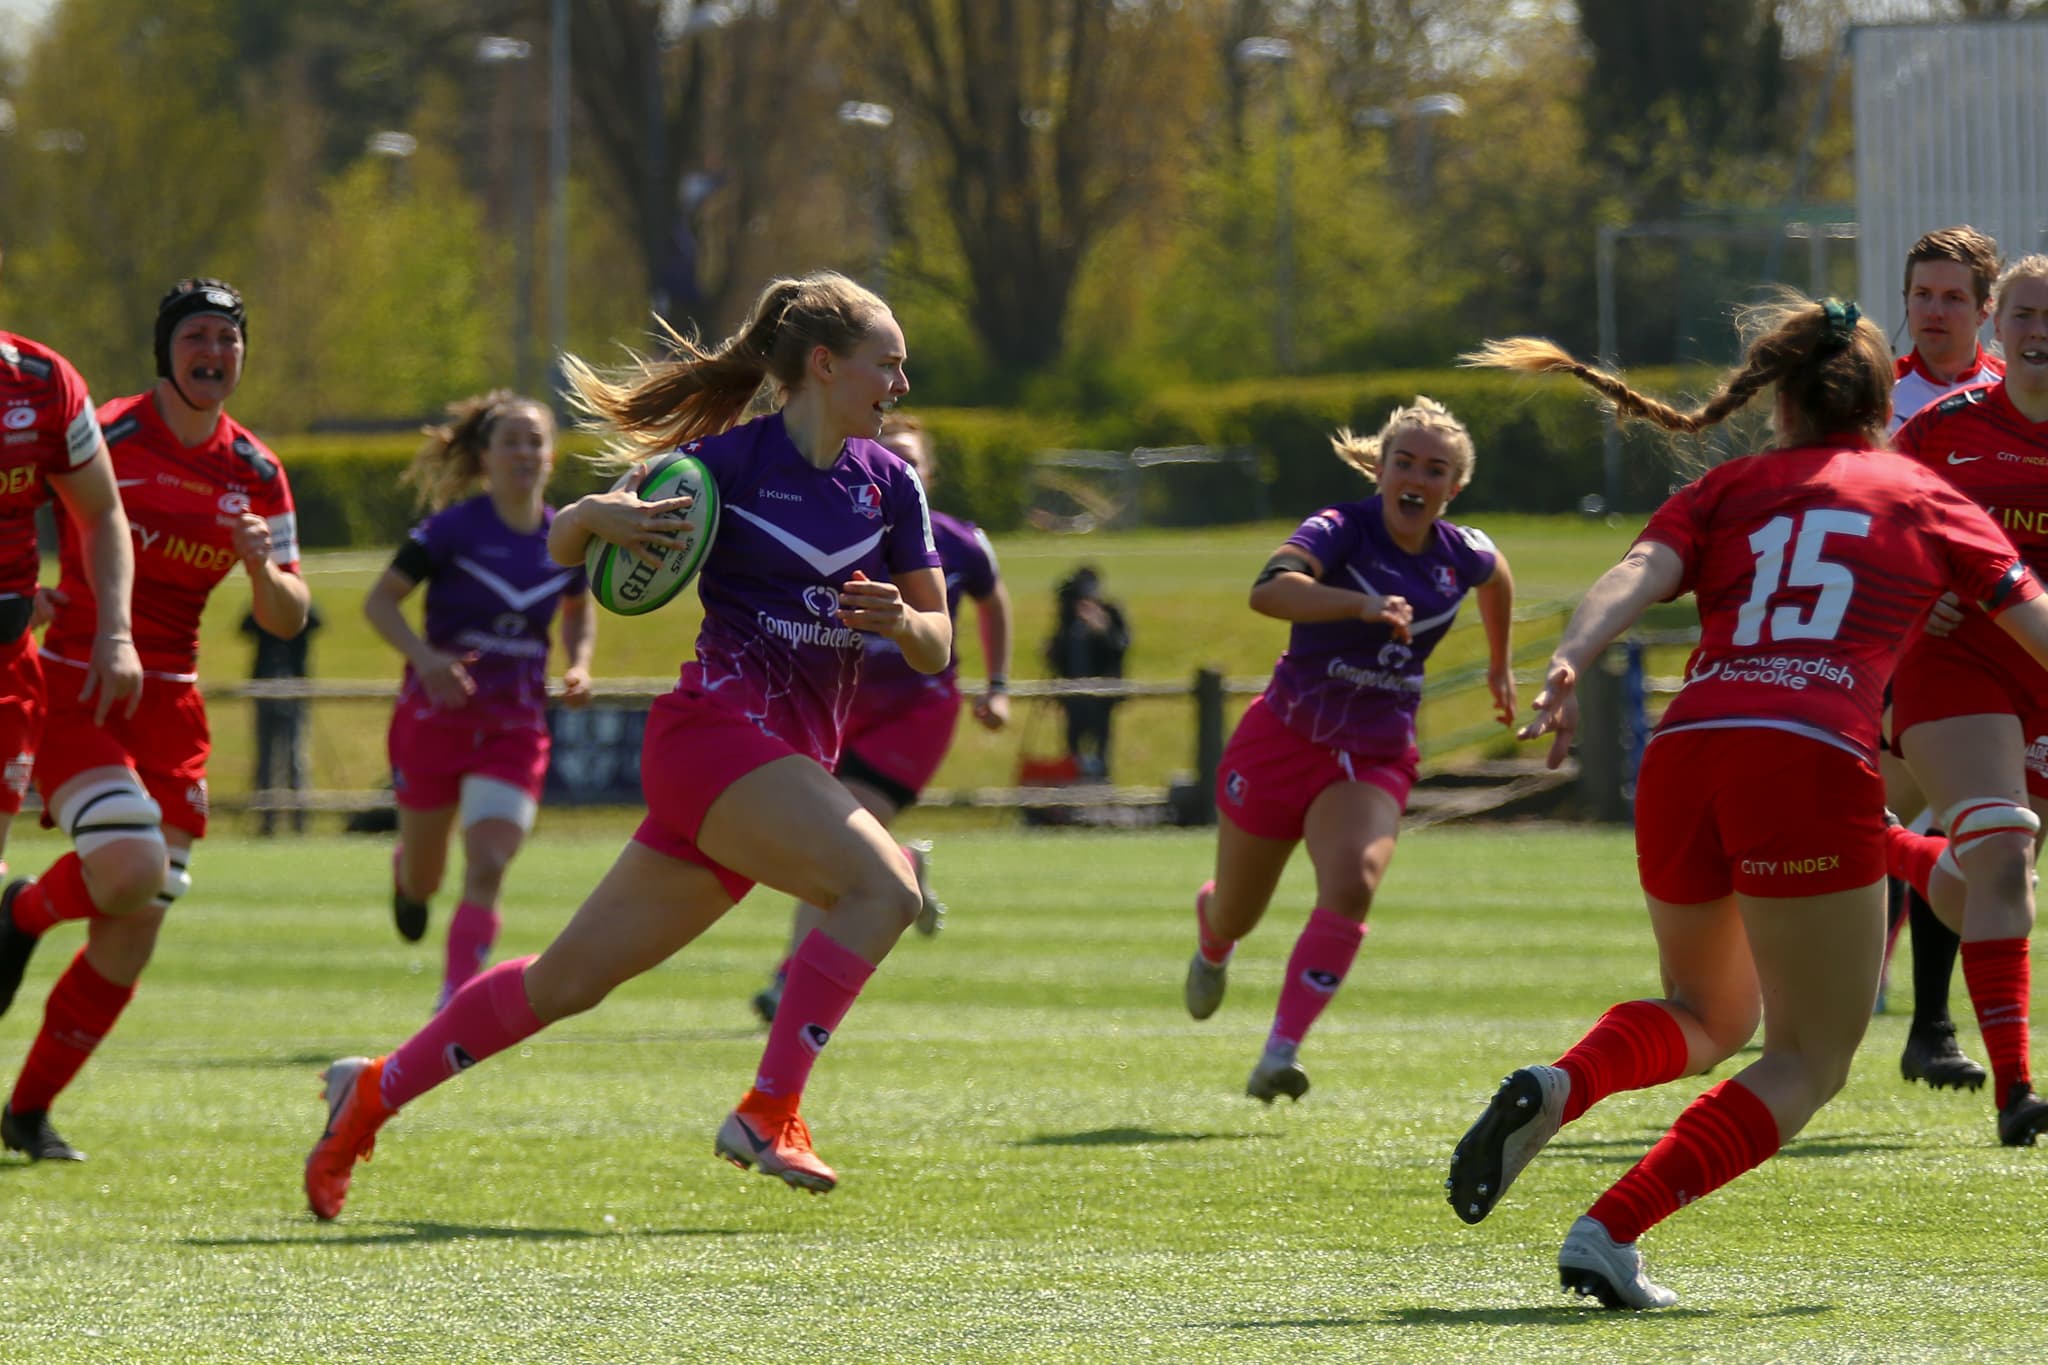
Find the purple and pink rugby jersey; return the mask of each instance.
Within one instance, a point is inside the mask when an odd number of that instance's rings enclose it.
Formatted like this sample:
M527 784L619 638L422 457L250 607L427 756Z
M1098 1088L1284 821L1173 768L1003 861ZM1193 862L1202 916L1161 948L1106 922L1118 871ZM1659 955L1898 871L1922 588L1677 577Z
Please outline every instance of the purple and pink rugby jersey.
M1492 577L1498 554L1485 533L1439 519L1423 552L1412 555L1395 544L1386 530L1380 496L1325 509L1304 521L1286 543L1312 554L1323 567L1321 582L1374 595L1404 597L1414 609L1408 642L1397 641L1390 625L1357 621L1293 624L1287 649L1278 660L1263 700L1292 732L1314 744L1373 759L1398 759L1414 747L1425 660L1448 631L1467 592Z
M584 570L559 567L548 555L545 542L555 509L545 509L540 527L527 533L506 526L486 494L444 508L415 527L396 567L426 584L423 636L437 651L476 657L465 665L476 690L459 716L465 724L544 731L550 627L562 597L586 592ZM420 718L453 719L455 714L437 711L408 663L400 693L398 708Z
M999 572L993 549L983 533L971 523L936 510L930 513L931 529L945 579L947 611L955 624L955 649L945 669L937 674L920 674L906 662L894 641L879 637L868 638L857 690L855 725L865 716L885 714L918 704L939 693L958 704L958 616L963 597L981 600L994 593Z
M683 664L679 685L753 721L760 729L830 769L837 759L866 655L875 651L879 638L847 627L838 618L838 588L858 570L876 582L922 568L943 568L923 487L911 467L874 441L850 439L830 469L812 467L790 440L779 412L683 447L706 464L724 502L718 534L697 581L705 614L694 660Z

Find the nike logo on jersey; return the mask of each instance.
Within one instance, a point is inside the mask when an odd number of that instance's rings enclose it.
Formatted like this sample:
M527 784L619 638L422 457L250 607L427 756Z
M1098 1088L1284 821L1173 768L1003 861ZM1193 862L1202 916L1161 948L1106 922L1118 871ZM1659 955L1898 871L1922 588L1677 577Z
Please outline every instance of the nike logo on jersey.
M1951 452L1947 458L1947 462L1951 465L1961 465L1979 460L1984 457L1980 455L1970 455L1966 456Z
M835 580L837 575L857 562L880 544L883 532L879 530L841 552L830 554L771 522L738 506L727 505L726 511L759 528L804 560L819 576Z

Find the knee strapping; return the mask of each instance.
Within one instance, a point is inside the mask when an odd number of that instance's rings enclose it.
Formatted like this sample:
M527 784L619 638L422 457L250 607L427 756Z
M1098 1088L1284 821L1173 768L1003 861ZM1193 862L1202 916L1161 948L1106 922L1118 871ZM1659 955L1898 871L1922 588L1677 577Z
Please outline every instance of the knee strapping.
M81 858L123 840L142 840L164 847L161 825L162 813L159 804L131 783L116 780L93 785L73 795L55 815L58 825L67 832Z
M523 789L499 779L478 775L463 777L460 787L459 822L464 831L485 819L502 819L513 823L524 833L531 833L537 814L537 801Z
M177 899L190 892L192 884L189 868L191 849L168 848L167 853L167 865L164 881L154 903L159 907L167 909Z
M1943 813L1939 824L1947 831L1950 845L1948 853L1957 857L1968 851L1972 845L1986 838L2007 834L2020 834L2032 839L2041 830L2041 819L2029 807L2001 798L1970 798L1956 803Z

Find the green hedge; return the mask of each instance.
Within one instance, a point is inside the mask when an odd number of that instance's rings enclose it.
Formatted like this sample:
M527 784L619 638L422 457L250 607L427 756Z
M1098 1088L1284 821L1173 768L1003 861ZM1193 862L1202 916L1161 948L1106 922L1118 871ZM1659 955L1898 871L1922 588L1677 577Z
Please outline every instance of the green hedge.
M1585 388L1567 379L1530 379L1516 375L1453 369L1258 381L1160 394L1133 415L1127 445L1204 444L1251 447L1266 463L1268 492L1276 515L1291 516L1322 504L1360 497L1361 477L1335 457L1327 439L1338 426L1375 433L1391 411L1423 393L1446 405L1472 432L1477 456L1474 480L1457 504L1462 511L1569 512L1588 494L1604 493L1604 430L1601 410ZM1654 508L1681 474L1671 438L1635 426L1624 432L1618 512ZM1632 374L1632 381L1658 394L1676 393L1681 378L1675 370Z
M1474 481L1458 502L1461 511L1567 512L1604 487L1602 417L1590 395L1575 382L1463 370L1429 370L1255 381L1161 391L1132 410L1084 420L1017 410L919 409L940 453L933 503L999 533L1024 525L1033 456L1041 450L1077 447L1119 449L1196 443L1252 448L1262 460L1272 514L1286 518L1362 494L1359 476L1333 456L1327 438L1339 426L1375 432L1391 410L1424 393L1446 404L1471 430L1479 457ZM409 434L283 436L271 442L286 465L299 507L302 541L314 549L393 544L415 519L409 491L398 482L418 440ZM1682 475L1673 439L1632 427L1625 435L1618 511L1648 511ZM1176 473L1172 501L1204 505L1157 509L1163 522L1240 520L1252 516L1251 506L1215 507L1240 493L1197 468ZM595 448L587 436L568 435L549 496L559 504L600 486L603 480L575 455ZM1686 377L1697 391L1704 376L1657 370L1630 376L1650 392L1678 394Z
M364 548L395 544L421 516L415 509L413 488L399 482L421 440L411 433L382 433L278 436L267 440L286 468L297 508L301 543L312 549ZM603 486L605 479L573 454L595 449L595 443L580 435L566 437L547 496L557 505Z

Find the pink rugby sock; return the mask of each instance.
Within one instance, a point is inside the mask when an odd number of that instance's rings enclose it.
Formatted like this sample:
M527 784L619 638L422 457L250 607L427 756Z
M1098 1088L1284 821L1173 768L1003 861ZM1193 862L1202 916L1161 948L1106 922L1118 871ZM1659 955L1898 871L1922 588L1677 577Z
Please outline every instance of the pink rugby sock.
M501 927L500 915L490 907L464 900L457 907L449 926L446 948L442 1001L446 1002L483 968L487 962Z
M1341 986L1352 965L1366 933L1366 926L1319 906L1312 913L1290 956L1267 1049L1297 1047Z
M785 985L753 1087L754 1094L773 1102L794 1105L800 1098L815 1061L875 970L875 966L814 928L789 960Z
M382 1073L381 1096L393 1111L462 1071L540 1031L543 1026L527 997L522 978L533 956L505 961L473 978L423 1028L389 1055Z
M1215 884L1213 879L1205 882L1198 890L1196 900L1198 936L1198 949L1204 960L1213 966L1220 966L1227 962L1235 946L1235 941L1215 934L1207 922L1206 908L1214 894Z

